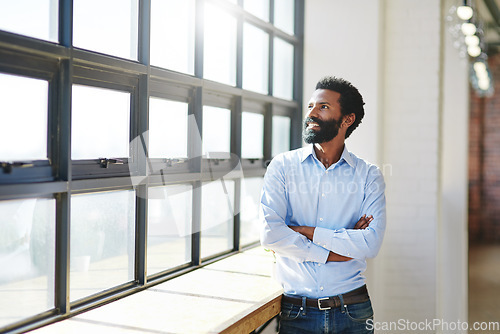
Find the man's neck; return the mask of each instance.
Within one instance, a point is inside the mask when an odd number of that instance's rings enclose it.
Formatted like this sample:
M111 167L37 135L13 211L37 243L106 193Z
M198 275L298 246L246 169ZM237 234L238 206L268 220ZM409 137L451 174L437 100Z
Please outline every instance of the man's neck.
M328 142L318 144L318 143L314 144L314 149L316 156L321 163L326 167L324 168L329 168L333 164L339 161L343 151L344 147L344 139L337 135L335 138Z

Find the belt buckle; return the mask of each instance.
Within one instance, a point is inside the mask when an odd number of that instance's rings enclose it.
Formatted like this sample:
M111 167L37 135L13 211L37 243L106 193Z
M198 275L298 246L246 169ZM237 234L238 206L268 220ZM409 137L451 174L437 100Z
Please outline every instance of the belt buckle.
M318 306L319 310L330 310L331 308L331 306L326 307L322 307L321 305L321 301L328 300L329 300L329 297L326 297L322 298L318 298L317 303L318 301Z

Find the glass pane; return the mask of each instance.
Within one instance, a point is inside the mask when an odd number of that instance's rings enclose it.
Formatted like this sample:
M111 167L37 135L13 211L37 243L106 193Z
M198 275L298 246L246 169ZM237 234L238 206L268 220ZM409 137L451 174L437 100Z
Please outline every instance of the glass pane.
M244 0L244 9L254 15L266 21L269 21L269 0Z
M274 43L273 76L273 94L274 96L290 100L293 100L293 67L294 56L293 58L294 49L293 45L284 41L284 40L278 38L274 38Z
M192 186L188 185L172 185L170 186L149 188L148 193L148 231L147 254L147 271L149 275L183 264L188 263L191 259L192 204Z
M47 159L47 135L48 113L48 81L10 75L0 74L0 90L1 94L0 103L0 142L3 143L0 147L0 161Z
M250 24L245 23L244 28L243 37L243 88L266 94L268 94L268 89L269 51L269 35L262 30L257 28Z
M249 178L242 179L241 186L241 193L240 230L240 241L241 245L245 245L259 241L259 209L261 192L263 184L263 178L259 177Z
M137 59L138 40L138 0L74 0L73 38L74 46L123 58Z
M45 311L54 308L55 236L55 201L51 199L25 199L0 202L0 327L22 319Z
M58 42L58 0L0 0L0 29L19 34L46 40L54 42Z
M194 0L152 0L151 5L151 47L150 51L151 63L153 65L166 68L173 70L190 74L194 74L194 45L195 17Z
M233 248L233 227L234 205L234 181L229 180L220 179L209 183L204 183L202 187L202 205L201 228L201 257L204 258Z
M242 112L242 149L241 158L248 158L259 159L263 157L263 148L264 126L264 116L261 114L252 113L248 112Z
M148 149L150 158L172 158L187 157L188 117L188 103L176 102L158 98L150 98L149 127L149 145Z
M202 128L203 144L203 154L208 158L217 158L226 159L230 157L230 141L231 119L231 114L230 110L222 108L208 106L204 106L203 111L203 124Z
M72 92L72 159L94 159L102 157L110 158L125 157L129 156L130 93L107 89L84 86L74 85Z
M291 121L289 117L282 116L278 116L274 115L272 122L272 155L275 156L280 153L285 152L290 150L290 135Z
M231 85L235 85L236 81L236 19L223 10L207 2L205 8L204 53L204 78L224 83Z
M294 35L294 0L275 0L274 9L274 25L278 28L290 34Z
M129 190L77 195L73 195L71 199L70 252L70 300L73 301L133 280L134 276L135 220L135 192Z

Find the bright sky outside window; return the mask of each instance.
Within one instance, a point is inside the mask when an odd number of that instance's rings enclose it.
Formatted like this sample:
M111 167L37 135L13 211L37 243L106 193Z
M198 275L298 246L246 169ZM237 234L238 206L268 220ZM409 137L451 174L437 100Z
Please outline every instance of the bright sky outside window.
M74 46L119 57L137 60L138 38L138 0L74 0L73 40Z
M188 103L171 101L158 98L150 98L149 125L149 144L148 148L149 154L149 158L187 158L188 115Z
M245 158L260 159L263 157L263 148L264 126L264 116L261 114L246 112L242 112L242 145L241 158Z
M290 131L291 121L289 117L274 115L272 122L272 155L275 156L280 153L290 150Z
M72 99L72 159L122 158L129 157L129 138L130 106L130 93L100 88L78 85L74 85Z
M192 186L180 184L161 187L152 187L148 189L148 228L147 257L148 273L149 275L190 262L191 255L192 210Z
M204 78L235 86L236 82L236 18L225 11L209 3L205 3L205 9L204 50Z
M241 184L241 210L240 214L241 230L240 238L242 246L259 240L259 208L261 191L263 184L263 178L259 177L253 178L243 178Z
M246 23L244 24L243 39L243 88L265 94L267 95L268 91L269 49L269 35L262 30L250 24Z
M134 269L135 219L135 191L118 191L75 195L71 196L70 281L70 299L73 301L132 280Z
M275 0L274 6L274 25L278 28L289 34L294 35L294 0Z
M207 183L203 183L202 190L202 201L201 244L201 256L202 258L232 249L233 237L234 198L234 181L230 180L224 180L220 179Z
M0 140L3 144L0 147L0 161L47 159L47 135L48 113L48 81L4 74L0 74L0 90L1 94L0 103Z
M203 132L202 136L203 154L208 158L229 158L230 154L230 141L231 119L231 113L229 109L207 106L203 106Z
M194 0L152 0L151 5L151 64L157 66L189 74L194 74L194 33L195 29L194 10Z
M293 65L294 59L293 55L294 49L293 45L279 38L274 38L274 49L273 82L273 95L284 99L291 100L293 99Z
M0 30L5 30L15 33L50 41L54 42L58 42L58 0L0 0Z
M0 326L4 326L10 323L54 307L55 233L55 199L28 199L4 201L0 202L0 265L2 269L0 273L0 308L2 312L0 319Z
M244 4L243 8L247 11L256 16L266 21L269 21L269 0L244 0Z

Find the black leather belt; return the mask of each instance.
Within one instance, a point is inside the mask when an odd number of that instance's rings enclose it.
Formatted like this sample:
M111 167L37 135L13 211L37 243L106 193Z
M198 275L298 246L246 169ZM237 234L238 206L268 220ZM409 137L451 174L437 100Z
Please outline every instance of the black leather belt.
M316 299L308 298L306 300L306 306L318 308L320 310L327 310L341 306L341 301L339 296L342 296L344 306L364 302L369 300L369 295L365 284L364 286L341 295ZM283 295L282 302L290 303L296 305L302 305L302 297L295 297Z

